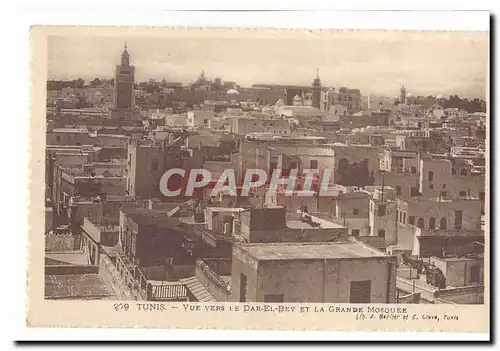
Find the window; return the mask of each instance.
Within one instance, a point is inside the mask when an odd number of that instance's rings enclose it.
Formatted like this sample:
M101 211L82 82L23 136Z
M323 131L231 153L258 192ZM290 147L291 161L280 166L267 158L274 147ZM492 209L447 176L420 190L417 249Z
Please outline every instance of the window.
M399 196L401 195L401 186L397 186L395 187L396 195Z
M383 205L378 205L378 216L385 216L386 214L386 206L385 204Z
M318 161L316 160L310 160L310 169L316 170L318 167Z
M470 268L470 275L469 273L470 279L470 283L473 284L475 283L478 284L480 283L480 267L479 265L475 265Z
M379 229L378 232L378 237L384 239L385 239L385 230L383 229Z
M460 191L459 194L459 196L463 197L467 196L467 195L466 191Z
M158 170L158 161L156 160L152 160L151 166L151 170L156 171Z
M454 168L453 167L451 171L452 175L456 175L456 169Z
M429 171L428 174L428 181L431 182L434 180L434 173L431 171Z
M405 224L406 224L406 212L403 212L403 218L402 223Z
M408 219L408 223L412 225L415 225L415 216L409 216Z
M246 298L247 282L247 276L241 273L240 276L240 302L246 302Z
M429 184L429 189L434 189L434 185L433 184Z
M76 146L81 146L81 143L80 142L76 142Z
M447 221L445 217L443 217L442 219L441 217L440 224L440 229L447 229Z
M431 217L429 220L429 229L434 230L436 225L436 221L434 217Z
M359 213L359 209L355 208L354 210L353 208L353 215L358 215Z
M460 210L456 211L455 212L455 229L459 230L460 229L462 228L462 211Z
M61 141L61 137L60 136L56 136L56 141L59 142Z
M371 303L371 280L366 281L352 281L350 284L350 298L349 303Z
M461 170L461 176L467 176L467 169L463 168Z
M352 229L351 234L354 237L359 237L360 233L360 230L358 229Z
M268 295L264 295L264 302L273 303L282 303L284 300L284 295L282 294L272 294Z
M447 197L447 191L441 191L440 193L440 197L444 198Z
M419 193L417 188L415 187L411 187L411 196L413 197L418 196Z
M444 189L446 189L446 184L443 184L442 187Z
M424 220L422 217L420 217L417 222L417 226L422 229L426 228L425 227Z
M411 173L416 173L416 167L411 167Z

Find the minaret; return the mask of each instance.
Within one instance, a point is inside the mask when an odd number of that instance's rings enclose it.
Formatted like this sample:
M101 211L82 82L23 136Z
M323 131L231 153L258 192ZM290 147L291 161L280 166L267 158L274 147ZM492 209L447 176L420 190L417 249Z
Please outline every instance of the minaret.
M116 66L115 73L114 96L114 110L132 110L134 103L133 88L135 76L135 67L130 64L130 56L127 50L127 46L125 42L124 50L121 55L121 59L120 64Z
M124 67L129 67L130 61L130 57L127 50L127 45L125 42L124 49L124 50L121 57L121 66Z
M406 89L403 84L402 87L400 89L400 103L402 104L406 104L406 95L407 97L406 90Z
M321 99L321 82L319 76L319 71L317 68L316 77L313 81L312 86L312 106L317 108L320 109Z

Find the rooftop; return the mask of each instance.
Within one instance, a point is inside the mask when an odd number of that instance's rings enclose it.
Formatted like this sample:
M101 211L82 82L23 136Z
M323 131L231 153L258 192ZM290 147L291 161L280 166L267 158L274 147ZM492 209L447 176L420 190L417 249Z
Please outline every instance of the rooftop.
M115 297L113 293L110 289L101 279L98 274L67 274L63 275L45 275L45 298L50 299L114 299Z
M62 252L45 252L45 265L87 265L89 264L87 256L80 251L66 251Z
M176 229L181 229L176 226L180 223L177 218L173 218L169 216L169 211L173 209L179 205L173 204L171 208L167 208L155 210L148 209L142 208L123 208L121 211L131 218L135 222L139 225L156 226L167 228Z
M321 259L346 259L361 258L390 257L380 252L358 243L272 243L274 244L267 243L265 244L250 244L240 245L240 248L258 260L268 260Z
M483 257L478 256L476 257L450 257L444 258L432 257L432 259L447 262L457 262L470 261L474 261L479 259L483 259Z
M60 133L83 133L88 134L89 132L89 130L88 129L78 128L56 128L51 131L51 132Z
M287 155L298 156L328 156L332 157L336 154L332 149L320 147L307 147L303 146L299 147L287 146L289 147L270 147L270 149L279 153Z
M224 207L209 207L208 209L213 212L236 212L234 213L244 212L245 210L244 208L240 208Z
M312 220L320 226L316 227L312 226L308 223L300 220L290 219L292 220L287 220L286 223L287 227L291 229L326 229L343 228L343 226L317 217L312 217Z

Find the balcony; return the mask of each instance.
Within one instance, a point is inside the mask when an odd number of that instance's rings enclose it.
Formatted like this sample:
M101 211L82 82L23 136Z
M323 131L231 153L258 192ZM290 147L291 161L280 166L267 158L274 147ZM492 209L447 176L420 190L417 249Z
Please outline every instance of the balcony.
M148 301L188 301L188 294L186 286L183 284L168 284L166 285L150 285L150 288L148 288Z

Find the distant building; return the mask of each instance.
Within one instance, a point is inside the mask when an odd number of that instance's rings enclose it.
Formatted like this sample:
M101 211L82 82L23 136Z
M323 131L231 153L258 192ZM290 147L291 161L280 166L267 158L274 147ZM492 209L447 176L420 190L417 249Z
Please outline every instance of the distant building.
M389 98L391 97L373 95L369 95L367 96L363 96L362 99L362 103L361 108L365 110L389 109L394 107L395 98Z
M187 114L187 125L192 127L197 126L208 126L210 121L214 121L216 113L212 111L194 110L195 111L189 111Z
M332 106L336 105L340 105L344 106L347 110L352 111L358 111L361 109L362 101L361 93L359 89L351 89L344 87L342 87L337 90L333 88L331 88L324 92L321 92L321 96L320 109L324 111L329 111Z

